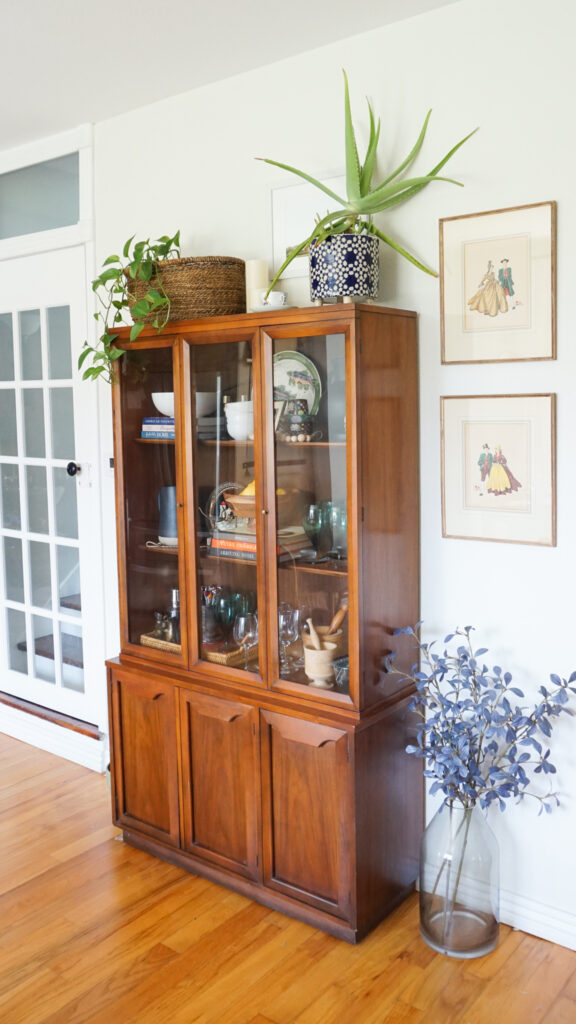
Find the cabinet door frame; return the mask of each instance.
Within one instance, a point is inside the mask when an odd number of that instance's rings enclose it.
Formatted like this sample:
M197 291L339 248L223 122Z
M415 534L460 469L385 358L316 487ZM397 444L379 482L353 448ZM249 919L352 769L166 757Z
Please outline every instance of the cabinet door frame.
M124 386L120 377L112 387L115 461L116 515L121 652L160 665L187 668L189 644L186 625L188 620L186 595L188 594L187 551L184 543L178 553L178 571L181 602L181 628L180 653L171 652L168 656L165 650L130 642L129 630L127 537L125 451L124 447L126 426L122 414L122 393ZM185 508L183 498L186 475L186 459L182 424L185 419L181 396L175 386L182 376L181 362L182 356L177 334L147 338L127 347L130 352L167 348L172 350L172 366L175 408L175 479L177 498L178 536L185 539L184 518ZM154 622L151 615L151 629Z
M180 847L180 823L178 761L176 754L178 747L177 710L175 701L176 693L173 683L146 673L135 673L119 667L109 670L109 697L111 753L111 781L114 823L119 827L145 834L173 847ZM163 829L131 813L127 805L125 777L127 754L123 726L123 690L132 690L150 702L165 701L166 713L163 718L164 730L162 737L167 769L167 791L164 795L168 809L169 829ZM151 774L155 772L156 765L156 760L144 766ZM157 750L157 758L163 753Z
M182 478L186 487L184 498L186 526L185 534L187 547L185 553L190 596L196 589L196 584L199 579L199 564L196 540L196 498L197 468L194 457L194 443L191 412L193 407L190 389L190 349L199 346L251 342L255 436L253 444L254 460L254 476L256 484L256 508L260 510L259 520L261 524L259 538L261 550L256 564L258 607L265 607L266 585L265 563L261 551L265 548L266 522L264 496L266 492L264 449L261 432L256 427L261 422L263 398L260 385L260 351L258 327L244 325L234 329L208 329L204 332L180 332L182 373L180 398L182 411ZM188 623L189 647L189 668L198 673L231 681L244 681L247 675L241 670L203 660L200 654L201 641L198 623L198 607L195 600L190 599ZM268 674L267 655L268 646L266 616L262 615L259 621L259 680L254 675L250 681L257 686L265 687Z
M355 847L353 741L352 733L340 728L274 711L261 710L262 807L263 821L263 883L265 887L354 924L352 919L355 912L355 890L354 883L356 859ZM276 839L274 827L275 811L274 735L275 731L285 741L319 749L331 745L335 755L335 777L325 780L327 790L330 784L338 787L338 821L335 834L336 898L332 899L304 888L304 884L280 878L276 873ZM290 756L290 768L296 763L295 756ZM291 814L286 814L287 821Z
M313 320L307 324L289 323L261 327L260 340L262 349L260 386L262 394L262 419L260 424L264 449L267 515L266 560L267 579L266 590L270 612L268 622L277 622L278 592L278 572L276 552L275 464L274 402L273 397L273 345L277 340L293 340L299 337L318 337L344 334L345 356L347 427L346 458L346 486L348 517L348 564L350 691L348 695L316 690L311 693L308 688L279 677L279 655L277 631L271 627L268 642L269 687L276 692L295 695L300 699L314 698L350 707L359 705L359 618L361 590L358 579L359 549L362 510L360 504L356 391L356 348L355 319L351 317L346 319Z
M258 709L253 705L195 691L180 690L180 720L182 783L182 847L186 852L227 870L256 881L260 880L259 836L261 827L260 800L260 770L258 720ZM244 823L244 839L246 846L246 856L243 860L203 844L197 830L193 739L191 735L191 714L219 720L233 728L235 722L241 723L242 733L240 741L244 747L236 763L231 759L227 766L229 775L243 776L242 798L246 815ZM234 758L233 746L231 741L229 747ZM238 796L235 805L239 803Z

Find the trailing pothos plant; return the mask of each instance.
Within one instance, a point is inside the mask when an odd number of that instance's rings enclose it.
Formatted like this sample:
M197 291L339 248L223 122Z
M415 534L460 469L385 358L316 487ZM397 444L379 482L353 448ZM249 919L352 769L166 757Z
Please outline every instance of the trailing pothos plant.
M122 251L122 256L114 254L107 257L102 264L102 272L91 284L102 307L93 316L102 325L103 330L96 346L91 346L85 341L78 362L79 369L85 368L81 379L90 380L102 378L110 384L114 379L116 362L124 353L123 349L115 346L119 327L130 322L125 317L129 313L133 322L130 333L130 341L135 340L146 325L152 326L161 332L168 321L170 310L170 301L156 273L159 262L180 257L180 231L172 237L165 235L153 241L147 239L135 242L135 235L126 241ZM135 282L144 282L144 294L135 299Z
M476 132L477 128L462 139L426 174L411 178L402 177L419 154L427 131L431 110L427 114L422 128L414 146L400 165L377 184L373 184L381 124L376 122L372 106L368 100L369 122L369 140L365 158L361 165L352 118L347 76L343 71L345 87L345 142L346 198L340 196L320 181L307 173L292 166L267 158L257 158L291 173L310 183L338 204L338 208L318 218L311 233L301 242L292 248L270 285L271 290L291 262L313 244L318 244L331 235L346 233L368 233L377 237L421 270L433 276L438 276L436 272L424 264L373 223L373 216L398 205L412 198L433 181L444 181L459 185L463 183L439 176L439 172L463 144Z

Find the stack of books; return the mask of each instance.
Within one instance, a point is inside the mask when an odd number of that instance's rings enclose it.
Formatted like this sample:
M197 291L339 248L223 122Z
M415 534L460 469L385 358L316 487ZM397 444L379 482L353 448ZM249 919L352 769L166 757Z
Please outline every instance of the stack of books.
M237 529L217 530L207 539L208 554L213 556L239 559L249 561L256 561L257 555L257 549L255 527L251 530L246 528L242 530ZM298 558L301 551L309 549L311 544L302 527L294 526L280 529L277 533L277 554L279 563Z
M142 421L141 434L141 438L146 439L165 439L163 440L175 439L175 422L173 417L144 417Z
M225 418L218 414L207 416L197 417L197 436L199 440L206 440L215 439L219 436L224 437L228 436L225 429Z

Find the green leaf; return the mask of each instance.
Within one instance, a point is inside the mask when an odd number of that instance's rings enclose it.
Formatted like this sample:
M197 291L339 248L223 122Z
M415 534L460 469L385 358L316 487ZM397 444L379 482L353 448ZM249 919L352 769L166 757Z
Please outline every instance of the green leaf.
M130 247L135 237L135 233L134 235L130 237L127 241L124 246L123 252L123 256L126 260L129 256Z
M130 341L135 341L146 325L141 322L137 324L134 324L130 332Z
M380 119L376 129L375 124L375 120L373 110L368 100L368 105L370 121L370 133L368 146L365 161L361 170L360 183L360 192L362 196L366 195L371 189L371 182L374 171L381 126Z
M345 148L346 170L346 188L348 200L352 201L360 198L361 194L360 177L360 166L354 130L351 113L349 92L347 76L344 70L345 96Z
M92 283L93 290L95 290L99 287L104 285L108 282L119 278L122 272L121 268L113 267L109 267L107 270L103 271L99 278L95 279Z
M131 309L131 314L134 319L140 319L148 315L151 310L151 303L144 297L134 304Z
M389 237L384 234L372 224L370 233L374 234L386 244L421 270L434 277L438 277L438 273L425 265L404 248Z
M105 266L112 263L116 262L120 262L120 257L117 255L111 255L106 259L105 259L102 265Z
M421 177L380 185L366 196L361 198L354 206L355 212L360 213L373 214L387 208L390 199L402 192L417 186L421 188L433 181L443 181L462 186L461 183L454 180L433 175L427 175Z
M346 206L346 200L338 195L318 180L302 171L288 165L266 158L255 158L274 166L294 174L309 182L343 206Z
M156 269L157 264L150 261L143 261L140 266L138 274L139 279L147 281L151 279Z
M415 144L403 162L397 167L395 171L384 180L382 184L387 184L392 181L397 177L408 167L413 163L421 148L425 137L432 110L430 109L427 114L422 128Z

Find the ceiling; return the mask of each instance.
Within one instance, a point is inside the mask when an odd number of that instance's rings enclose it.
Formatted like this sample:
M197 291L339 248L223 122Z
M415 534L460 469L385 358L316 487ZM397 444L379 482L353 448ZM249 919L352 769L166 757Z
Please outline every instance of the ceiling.
M87 123L96 122L196 87L246 71L455 2L451 0L355 0L264 0L167 0L97 0L0 0L4 46L0 66L0 147L2 151Z

